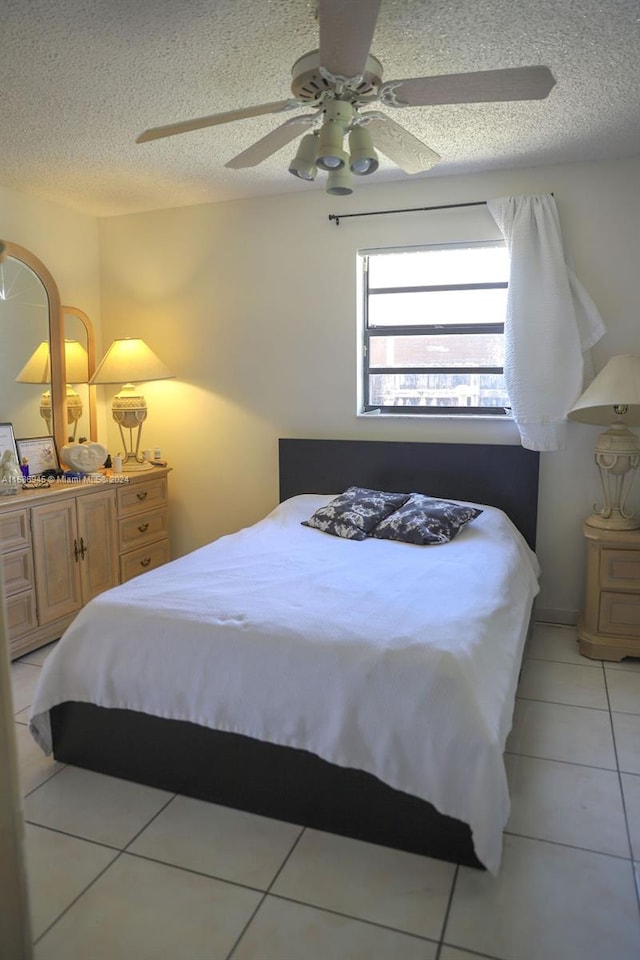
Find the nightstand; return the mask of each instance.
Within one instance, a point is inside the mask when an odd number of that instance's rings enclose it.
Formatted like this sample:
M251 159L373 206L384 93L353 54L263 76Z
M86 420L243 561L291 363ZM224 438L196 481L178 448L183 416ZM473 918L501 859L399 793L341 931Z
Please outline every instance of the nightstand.
M585 599L583 614L578 623L579 652L587 657L617 661L627 656L640 657L640 530L622 531L601 529L584 523L583 528L587 550Z

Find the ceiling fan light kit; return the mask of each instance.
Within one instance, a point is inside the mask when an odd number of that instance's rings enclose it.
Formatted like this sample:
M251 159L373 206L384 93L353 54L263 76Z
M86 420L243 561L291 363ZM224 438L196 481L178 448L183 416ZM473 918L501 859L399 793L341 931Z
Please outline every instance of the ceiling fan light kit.
M346 165L341 168L329 173L327 179L326 192L331 195L338 196L350 195L353 191L350 169Z
M359 176L366 175L375 172L379 165L378 160L371 136L366 127L362 125L357 125L350 130L349 137L350 168L352 173Z
M382 0L318 0L319 48L303 55L293 64L291 89L294 99L278 101L148 129L136 138L140 143L247 118L310 107L315 112L292 117L224 165L234 170L254 166L270 157L312 126L316 129L304 136L288 169L298 179L314 181L318 167L328 173L327 192L338 196L352 193L350 175L365 176L375 172L379 166L376 149L408 174L426 172L441 157L382 111L359 112L377 101L390 110L454 104L536 100L546 99L556 82L547 66L527 66L459 74L383 81L383 64L369 52ZM349 153L344 149L344 140L348 133Z
M296 154L289 166L289 172L293 175L301 179L308 181L313 181L317 173L316 159L318 148L318 133L310 133L302 137Z

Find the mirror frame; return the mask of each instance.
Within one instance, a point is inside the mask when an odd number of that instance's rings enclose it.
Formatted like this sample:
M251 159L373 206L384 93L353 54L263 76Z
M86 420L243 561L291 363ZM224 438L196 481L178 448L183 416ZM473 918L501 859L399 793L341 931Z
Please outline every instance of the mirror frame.
M64 334L62 321L60 296L57 285L52 275L39 258L25 248L13 242L2 240L2 254L22 262L37 275L45 288L49 306L49 341L51 376L51 396L54 439L59 450L66 441L66 412L64 408L66 389L64 350Z
M60 309L61 319L61 324L63 331L63 342L64 340L64 320L65 314L70 314L79 319L85 328L87 348L89 378L95 373L96 359L96 350L94 328L92 322L87 314L79 308L66 305L62 305ZM97 387L89 383L88 388L89 420L89 440L97 441Z

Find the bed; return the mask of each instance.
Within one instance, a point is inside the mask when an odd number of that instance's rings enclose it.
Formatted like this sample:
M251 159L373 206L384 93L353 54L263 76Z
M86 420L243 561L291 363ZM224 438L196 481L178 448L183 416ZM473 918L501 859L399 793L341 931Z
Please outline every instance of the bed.
M285 439L279 442L280 506L261 522L97 597L78 616L47 661L34 700L30 724L35 739L63 762L276 818L477 867L499 868L502 829L508 816L508 794L502 754L510 725L519 667L537 583L534 553L537 505L538 455L514 446ZM300 522L334 495L353 485L381 490L419 493L483 505L483 513L449 544L432 548L368 540L354 543L304 527ZM450 598L428 625L430 644L414 642L424 627L425 596ZM452 582L460 569L468 591ZM346 632L337 643L335 623Z

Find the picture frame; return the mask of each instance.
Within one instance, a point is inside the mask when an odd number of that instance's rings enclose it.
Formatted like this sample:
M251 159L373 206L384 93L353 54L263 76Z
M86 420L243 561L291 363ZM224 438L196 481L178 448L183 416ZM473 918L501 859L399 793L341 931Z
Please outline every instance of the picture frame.
M29 477L40 476L45 470L59 470L60 466L54 436L43 436L41 437L16 439L18 461L20 465L26 457L29 469Z
M8 450L14 453L18 461L18 453L12 423L8 422L0 422L0 457Z

